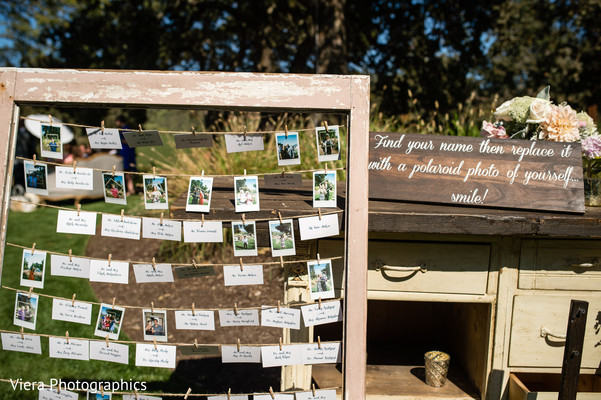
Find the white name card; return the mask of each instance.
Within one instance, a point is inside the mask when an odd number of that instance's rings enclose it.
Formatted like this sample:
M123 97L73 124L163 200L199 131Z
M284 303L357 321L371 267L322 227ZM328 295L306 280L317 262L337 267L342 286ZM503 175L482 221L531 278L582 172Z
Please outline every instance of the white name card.
M188 311L175 311L176 329L180 330L215 330L215 322L214 311L195 311L193 316L192 310Z
M78 400L79 398L78 393L68 391L63 389L60 390L60 393L57 393L57 389L43 388L39 388L39 395L38 400Z
M338 214L330 214L321 216L321 221L318 216L301 218L298 219L301 240L309 240L332 236L337 236L339 232Z
M226 149L227 153L243 152L250 151L260 151L264 150L263 136L254 134L249 136L247 133L246 137L243 135L225 135Z
M49 357L54 358L73 359L87 361L89 360L89 341L85 340L69 339L69 344L65 338L49 337Z
M122 238L140 240L141 220L142 219L133 217L125 217L121 218L121 216L108 214L102 214L102 227L101 234L102 236Z
M93 212L86 212L80 211L78 216L78 211L58 210L57 227L57 232L60 233L83 234L88 235L95 235L96 229L96 219L97 213Z
M90 281L105 282L127 284L129 276L129 262L110 261L110 266L108 260L91 260L90 265Z
M135 277L137 283L169 282L173 282L174 280L171 264L155 264L153 269L153 264L133 264L133 268Z
M227 265L223 267L224 273L224 282L225 286L250 285L263 284L263 265L244 265L242 269L241 269L240 265Z
M238 350L237 346L221 346L222 358L222 363L261 363L261 348L257 346L240 346L240 349Z
M279 346L265 346L261 347L261 355L263 367L272 367L290 365L297 365L302 364L302 345L283 345L281 351Z
M303 345L302 354L302 358L303 364L320 364L337 363L341 362L341 348L340 343L322 343L320 349L318 343L312 343Z
M52 319L89 325L91 322L92 304L75 301L75 302L53 298Z
M301 307L304 323L306 327L317 325L332 323L342 321L342 311L340 301L334 301L330 302L323 302L320 309L318 303Z
M143 237L147 238L163 240L181 241L181 222L172 220L163 219L162 224L160 218L143 218Z
M304 392L296 392L296 400L337 400L336 394L336 390L332 389L327 390L316 390L314 396L312 391Z
M142 344L138 343L136 346L136 353L135 366L143 366L165 368L175 368L176 362L176 346L162 345L157 345L155 349L155 344Z
M1 333L2 347L3 350L20 352L36 354L42 354L40 338L39 336L29 335L24 335L22 339L20 334L5 333Z
M219 243L223 242L223 230L221 221L205 221L204 223L195 221L184 221L183 224L184 238L184 242L189 243Z
M90 359L97 360L105 361L123 364L128 364L129 350L128 344L126 345L115 343L109 343L109 346L107 348L105 341L90 341Z
M220 326L259 326L259 310L256 309L246 310L238 310L238 315L235 314L234 310L219 310Z
M89 168L79 168L65 167L61 167L57 166L55 169L56 183L56 189L93 190L93 170Z
M122 149L122 144L120 139L119 130L112 128L105 128L104 130L97 128L86 128L87 137L89 142L92 149Z
M272 308L264 306L264 307L261 311L261 325L264 326L277 327L295 329L300 329L300 321L301 313L300 309L280 307L279 313L277 308Z
M71 260L66 256L51 254L51 275L82 278L89 278L89 272L90 260L85 258L72 257Z

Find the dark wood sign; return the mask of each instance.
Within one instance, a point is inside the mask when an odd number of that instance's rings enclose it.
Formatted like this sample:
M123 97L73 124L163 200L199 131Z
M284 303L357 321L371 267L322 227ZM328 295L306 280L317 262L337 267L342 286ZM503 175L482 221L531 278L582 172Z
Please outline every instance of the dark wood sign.
M461 205L558 211L584 213L582 157L580 144L537 141L394 133L370 132L369 170L370 174L370 198L428 202Z

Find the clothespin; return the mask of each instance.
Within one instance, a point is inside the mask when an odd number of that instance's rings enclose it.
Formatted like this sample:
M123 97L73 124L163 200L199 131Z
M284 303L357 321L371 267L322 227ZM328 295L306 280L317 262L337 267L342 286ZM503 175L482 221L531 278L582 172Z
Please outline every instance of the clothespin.
M77 207L77 215L79 218L81 209L81 204L78 204Z
M246 141L247 137L246 135L247 135L246 125L243 126L244 141Z
M69 249L69 254L68 252L69 257L69 261L72 262L72 249Z
M239 338L237 340L237 351L240 352L241 346L241 342Z
M282 343L282 339L280 336L279 341L279 348L281 352L283 350Z
M73 162L73 172L75 175L76 171L77 162L75 159Z
M31 249L31 254L33 255L35 250L36 244L35 242L34 242Z
M242 214L242 219L243 225L246 225L245 217L245 213Z
M110 267L111 264L112 254L111 252L108 256L108 266Z
M195 316L195 305L193 302L191 307L192 315Z
M113 297L112 305L111 309L114 309L115 307L115 303L116 297Z
M69 331L66 331L65 336L67 345L68 343L69 345Z
M201 172L201 176L204 177L205 173L205 172L203 169Z
M120 213L121 218L121 222L125 221L124 220L124 209L121 209L121 215Z
M153 257L152 260L152 267L155 272L156 270L155 257Z
M160 225L163 226L163 218L164 214L165 213L161 212L160 217Z
M281 225L282 224L283 224L281 213L281 212L278 211L278 217Z
M320 336L317 337L318 343L318 349L321 349L321 343Z
M156 337L153 337L154 349L157 350L158 350L157 346Z
M280 256L280 265L281 269L284 269L284 263L283 256Z
M142 134L143 132L142 133L142 128L141 124L138 125L139 131L139 133Z
M318 215L320 222L322 218L322 213L321 208L318 208Z
M191 128L193 136L194 135L196 135L196 131L193 125Z
M109 345L109 335L107 334L105 339L106 343L106 346L108 349Z
M116 165L113 165L112 172L112 176L114 179L115 173Z
M61 384L57 385L57 394L61 395L60 394L60 385Z
M48 115L49 123L51 126L53 122L52 120L52 116L49 114Z
M269 389L270 396L271 394L272 399L275 399L275 395L271 386Z
M72 307L74 307L75 300L76 296L75 292L72 297Z
M34 287L30 287L28 294L28 298L30 299L32 294L33 288Z
M324 172L327 176L328 170L328 164L326 161L324 168Z
M21 327L20 332L22 340L24 340L24 329L25 328Z
M279 299L278 301L277 306L277 312L279 313L281 312L280 307L281 303Z
M241 272L242 271L244 271L244 268L242 258L239 258L239 263Z
M198 348L198 344L197 339L194 339L194 346L197 350Z
M285 174L285 170L283 167L282 170L281 174L282 178L283 178Z
M36 165L36 157L37 157L35 153L33 156L33 164L35 168Z
M247 174L247 172L245 168L244 170L244 176L248 175Z
M105 124L104 126L104 120L102 120L101 123L101 131L104 135Z
M322 300L320 296L318 299L318 308L321 309L322 307Z
M315 384L312 384L312 393L313 397L317 397L316 396Z
M156 168L157 167L153 166L153 179L157 178L156 177Z
M323 125L325 129L326 133L330 130L329 129L328 126L327 121L324 120L323 123Z
M138 396L138 392L136 388L134 388L134 394L135 400L139 400Z
M288 129L286 124L284 125L285 133L285 137L287 140L288 134Z
M151 312L154 313L154 304L155 303L151 302Z
M196 264L195 260L193 258L192 260L192 264L195 269L199 268L198 267Z
M204 223L205 219L204 214L205 213L201 214L201 227L204 227Z
M318 252L316 256L317 260L317 263L320 264L320 256Z
M191 393L192 389L190 388L189 387L184 397L184 400L187 400L190 393Z
M104 390L102 384L100 388L101 390L101 397L104 398Z
M231 398L231 388L228 388L227 397L228 400L232 399Z
M238 313L238 310L237 303L234 303L234 313L237 317Z

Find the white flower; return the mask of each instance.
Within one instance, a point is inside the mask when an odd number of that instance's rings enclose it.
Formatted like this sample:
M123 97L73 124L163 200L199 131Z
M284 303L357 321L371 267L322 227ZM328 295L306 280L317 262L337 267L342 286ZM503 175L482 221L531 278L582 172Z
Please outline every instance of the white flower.
M511 117L509 113L512 108L513 103L515 99L516 98L506 101L496 108L494 115L498 120L511 121Z
M529 117L526 122L529 123L540 123L544 120L546 115L549 111L551 109L551 105L550 101L543 99L535 98L530 105L529 113Z

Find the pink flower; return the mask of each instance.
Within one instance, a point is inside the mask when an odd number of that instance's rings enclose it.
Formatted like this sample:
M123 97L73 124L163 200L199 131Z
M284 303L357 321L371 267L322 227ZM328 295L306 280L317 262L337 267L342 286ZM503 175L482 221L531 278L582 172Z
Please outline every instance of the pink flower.
M490 138L507 139L508 137L504 127L501 125L496 125L487 121L483 121L481 130L480 134L485 137Z
M601 136L595 135L586 138L582 140L581 144L583 156L589 159L594 159L601 158Z
M557 105L551 105L551 108L549 109L540 125L541 130L539 135L539 139L560 142L574 142L580 139L579 129L580 125L578 120L577 113L569 106Z

